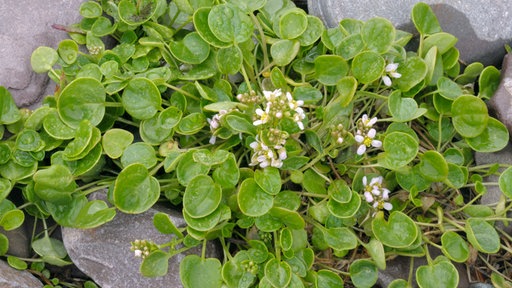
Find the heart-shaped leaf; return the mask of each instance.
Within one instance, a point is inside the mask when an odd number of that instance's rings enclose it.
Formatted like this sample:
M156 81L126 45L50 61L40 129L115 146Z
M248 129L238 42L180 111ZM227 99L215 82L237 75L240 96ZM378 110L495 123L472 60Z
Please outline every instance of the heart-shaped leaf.
M349 268L350 277L353 283L357 287L366 287L371 288L377 282L378 278L378 270L376 265L372 261L365 259L360 259L353 261Z
M269 260L265 266L265 275L266 277L273 287L287 287L291 280L292 276L292 270L290 266L287 262L282 262L277 259Z
M482 133L475 137L471 138L464 138L470 147L476 151L484 153L496 152L501 150L507 146L509 137L509 133L508 130L504 124L495 118L489 117L487 124L485 128Z
M160 93L156 85L150 80L146 78L133 78L127 85L123 92L122 99L122 103L127 112L133 117L141 120L148 119L154 116L161 107L161 103L162 101Z
M195 218L199 218L204 217L214 212L219 205L222 198L222 190L219 184L215 183L212 178L206 175L198 175L189 182L185 190L183 197L183 207L190 217Z
M264 169L256 170L254 174L254 179L257 184L267 193L271 195L277 195L281 190L281 177L278 169L273 167L268 167Z
M134 137L132 133L123 129L116 128L108 130L104 134L102 140L102 144L104 152L112 159L116 159L120 157L127 146L128 147L133 141Z
M383 75L385 67L385 62L384 58L375 52L369 51L365 51L356 55L352 61L351 67L354 77L360 82L364 84L368 84L378 79Z
M339 56L333 55L320 55L314 59L315 74L318 81L325 85L336 85L338 81L342 79L348 73L349 67L345 59Z
M148 277L154 277L165 276L168 272L169 259L171 256L170 254L160 250L152 251L148 256L144 258L140 267L140 271L143 276Z
M399 90L395 90L388 98L388 103L389 111L393 117L394 120L398 122L405 122L410 121L419 117L426 113L428 109L422 108L418 108L418 105L415 99L406 97L402 97L402 96Z
M185 288L204 288L202 287L220 288L222 284L221 270L222 266L219 260L214 258L202 259L197 255L193 254L194 255L188 255L180 262L180 278Z
M414 221L405 214L398 211L393 211L390 215L388 221L385 220L382 212L378 212L371 225L376 238L385 245L394 248L406 248L413 244L417 237L419 232L419 230Z
M253 178L249 178L244 180L240 186L238 194L238 204L242 213L248 216L254 217L261 216L265 214L272 208L273 202L273 197L260 187Z
M419 150L419 145L418 141L408 134L401 132L390 132L384 139L383 144L383 148L385 152L379 155L379 163L385 167L393 170L397 170L402 167L406 165L416 158L417 154Z
M115 206L122 212L134 214L144 212L154 205L160 196L160 185L156 178L150 176L146 167L142 164L138 163L134 163L126 167L120 172L115 181L113 191L112 193Z
M209 44L202 39L200 35L196 32L191 32L184 37L181 41L177 42L173 42L170 46L170 50L174 57L181 61L185 63L192 64L199 64L206 60L210 52L210 48Z
M441 261L437 263L430 265L426 265L418 267L416 271L416 280L420 288L435 288L439 287L454 288L458 286L459 280L459 275L457 270L451 262L447 261Z
M453 116L453 125L457 132L464 137L470 138L479 136L486 129L490 116L489 117L487 106L483 100L474 96L468 95L464 95L459 97L453 102L451 111Z
M469 218L466 223L465 229L468 241L479 251L485 253L492 254L498 252L500 248L500 238L495 228L485 220L481 218Z
M387 52L393 43L395 39L395 29L393 25L389 20L382 18L378 17L374 17L364 23L361 32L363 40L366 44L367 48L380 54Z
M104 117L105 111L105 105L106 93L104 87L98 80L91 78L77 78L68 84L62 91L60 95L57 99L57 110L62 121L69 126L73 128L77 128L83 120L87 120L94 126L98 125Z
M254 26L249 16L242 11L238 7L225 4L215 5L211 10L208 16L208 25L216 38L223 42L235 43L241 43L249 39L253 32Z

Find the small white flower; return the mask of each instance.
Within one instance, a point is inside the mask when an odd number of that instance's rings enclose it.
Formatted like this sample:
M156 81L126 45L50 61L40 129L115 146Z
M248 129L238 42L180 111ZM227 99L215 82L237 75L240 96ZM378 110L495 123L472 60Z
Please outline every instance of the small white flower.
M398 67L398 63L389 63L385 68L386 75L384 75L383 74L382 79L385 85L389 87L392 85L392 81L390 77L395 78L399 78L402 76L401 74L397 72Z
M338 144L342 144L344 140L342 137L338 137L336 141Z
M365 115L362 115L361 120L362 123L365 128L371 128L378 120L377 116L370 119L369 118L367 114L363 114Z
M270 107L268 105L264 112L261 108L257 108L255 111L255 112L260 118L257 120L253 122L253 125L257 126L268 122L270 117L269 112Z
M393 207L391 203L387 202L384 202L383 204L383 208L388 211L392 210Z
M141 257L142 255L142 251L138 249L134 250L134 253L135 257Z
M358 156L359 155L363 155L366 151L366 145L362 144L358 147L358 148L356 152Z
M371 193L370 193L366 191L365 193L364 191L364 196L366 201L370 203L374 201L374 199Z
M365 175L362 180L364 187L364 192L363 194L366 201L371 204L374 209L379 210L385 209L389 211L393 208L392 204L385 201L389 200L389 195L390 191L386 188L382 186L383 178L382 176L373 177L368 185L368 180Z

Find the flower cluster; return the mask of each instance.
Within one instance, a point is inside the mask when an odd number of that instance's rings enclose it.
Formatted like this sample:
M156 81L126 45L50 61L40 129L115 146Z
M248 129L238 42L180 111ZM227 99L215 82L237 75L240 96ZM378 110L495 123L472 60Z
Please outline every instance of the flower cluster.
M251 161L250 166L254 166L258 165L263 168L270 166L274 167L279 168L284 164L281 162L287 158L287 152L284 146L282 146L283 141L282 137L276 140L277 144L270 146L266 144L257 136L255 141L250 144L250 146L254 152ZM277 128L273 130L278 130ZM286 141L286 139L283 140Z
M389 87L392 85L392 81L390 77L394 78L396 79L401 77L402 76L401 74L397 72L398 66L398 64L396 63L389 63L385 68L386 75L382 76L382 79L385 85Z
M346 137L347 132L344 128L342 124L338 124L338 125L331 127L331 136L333 140L336 144L341 145L344 141L345 135Z
M368 179L365 175L362 180L364 187L364 196L367 202L371 204L374 209L380 210L384 209L389 211L393 208L392 204L388 202L389 196L390 191L386 188L382 186L383 177L381 176L375 177L371 179L370 183L368 183Z
M221 125L220 122L222 117L228 113L228 111L226 110L221 110L211 118L207 118L207 120L210 126L210 129L212 133L212 135L209 142L211 144L215 144L216 140L216 136L215 134L217 130L220 126Z
M135 257L140 257L143 259L149 255L152 252L158 249L157 245L150 241L146 240L136 240L132 242L131 241L131 245L130 250L134 252Z
M301 130L305 129L302 121L305 119L305 112L301 106L305 103L301 100L294 100L291 93L287 92L283 94L281 90L278 89L273 91L263 91L264 97L265 98L264 109L258 107L255 112L257 116L255 121L252 123L256 126L271 122L287 117L291 117Z
M261 102L262 101L262 97L253 90L250 91L250 92L239 94L236 97L239 102L246 104L257 104Z
M382 146L382 142L374 139L376 135L376 130L372 127L377 121L377 117L369 118L367 114L364 114L361 119L357 123L357 130L356 134L354 138L359 145L357 152L358 155L363 155L366 151L367 147L372 147L379 148Z

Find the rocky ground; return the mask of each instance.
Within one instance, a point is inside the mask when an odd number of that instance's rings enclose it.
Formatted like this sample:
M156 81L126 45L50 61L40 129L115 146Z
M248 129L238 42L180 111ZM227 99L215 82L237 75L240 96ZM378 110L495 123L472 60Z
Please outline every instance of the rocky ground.
M145 213L137 215L117 215L115 220L97 229L81 230L64 228L60 233L70 257L77 267L61 272L69 279L91 279L101 287L181 287L177 270L181 257L173 257L170 264L170 273L165 277L153 279L143 278L138 271L138 263L129 250L129 241L139 238L151 239L157 242L165 242L166 238L153 227L152 218L157 211L164 211L172 215L174 223L183 224L180 214L164 208L153 208ZM78 8L83 0L0 0L0 85L7 87L20 107L36 107L44 96L52 93L55 88L44 74L35 74L30 68L30 55L35 48L42 45L54 47L67 36L64 32L53 29L52 24L68 25L79 21ZM505 54L504 45L512 41L512 25L511 0L453 1L429 0L440 21L444 30L455 35L460 39L457 46L460 50L462 60L468 62L477 61L500 68ZM367 19L374 16L381 16L389 19L400 28L410 30L412 26L409 19L410 9L416 1L412 0L397 1L367 0L354 1L348 0L303 0L296 2L302 5L308 2L311 13L324 19L325 23L332 27L342 18ZM512 128L511 94L512 68L508 69L512 60L505 58L502 84L490 105L507 127ZM44 287L41 279L26 271L17 271L0 259L0 287ZM23 257L31 257L30 244L31 227L25 226L13 231L5 232L11 243L8 254ZM388 270L380 272L379 284L385 287L394 278L407 278L409 258L398 258L388 264ZM512 146L503 151L489 155L477 155L476 159L481 164L507 161L512 164ZM484 203L495 203L502 192L491 189L483 199ZM470 279L464 271L461 275L461 287L467 287L476 279ZM472 283L473 287L488 287L480 283Z

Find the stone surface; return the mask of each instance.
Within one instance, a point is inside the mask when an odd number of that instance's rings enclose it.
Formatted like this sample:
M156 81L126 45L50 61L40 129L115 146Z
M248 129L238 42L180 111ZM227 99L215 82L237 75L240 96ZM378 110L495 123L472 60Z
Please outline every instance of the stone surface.
M508 164L512 164L512 145L509 141L509 144L502 150L497 152L491 153L475 153L475 161L477 165L493 164L497 163ZM480 203L484 205L492 205L497 203L502 195L501 191L497 185L488 185L487 188L487 193L482 196ZM505 226L503 222L496 222L496 227L502 229L509 234L512 235L512 223ZM492 175L485 177L485 182L498 182L499 176L497 175ZM512 217L512 213L508 212L508 217ZM503 171L505 169L501 167L499 171Z
M169 271L166 276L153 278L144 278L139 271L141 259L135 257L130 248L130 242L139 239L151 240L158 244L169 242L171 236L162 234L153 227L153 216L158 212L164 212L170 215L173 222L178 228L184 226L185 222L180 213L166 208L156 206L141 214L126 214L119 212L113 220L97 228L84 230L68 228L62 228L63 241L71 259L77 267L94 280L102 288L134 287L173 288L182 287L179 276L179 264L186 254L195 253L200 254L201 248L195 247L184 254L176 255L169 260ZM216 244L210 242L208 246L208 257L219 257L220 253ZM98 197L97 193L94 197Z
M15 269L11 267L4 261L0 261L0 287L5 288L38 288L43 287L43 284L35 277L27 271L20 271Z
M460 59L466 62L481 62L485 65L499 65L506 52L503 46L512 40L512 0L484 0L476 1L454 0L422 0L430 5L437 16L444 31L454 34L459 40L456 46L460 51ZM348 0L308 0L308 9L310 13L323 19L328 27L335 27L342 18L352 18L366 20L376 16L387 18L400 29L411 32L416 32L410 20L410 15L412 8L419 0L362 0L358 1Z
M408 280L411 262L411 257L398 256L398 257L392 260L386 262L386 270L382 271L379 271L378 284L382 287L387 287L392 280L399 279L403 279ZM456 263L452 262L458 270L459 276L459 283L458 287L468 287L469 285L468 275L464 264ZM414 272L420 265L426 265L427 261L426 257L419 257L414 259ZM430 245L429 250L431 258L434 259L438 256L442 254L440 250L431 246ZM413 273L412 281L413 287L417 287L415 273Z
M504 58L502 63L501 76L501 80L499 85L495 93L488 103L490 109L501 122L505 124L512 137L512 57L508 53Z
M46 74L37 74L32 71L30 61L31 54L38 46L47 46L56 48L59 42L68 37L65 32L54 29L50 26L54 24L69 25L80 21L79 6L85 0L40 0L36 1L26 0L0 0L0 85L6 87L12 94L18 106L28 107L37 106L43 96L53 93L55 85L51 82Z
M0 233L5 235L9 240L9 248L7 254L14 256L25 258L30 257L31 250L30 249L30 242L31 240L30 233L27 229L27 220L25 220L24 224L18 228L13 230L6 231L0 227Z

